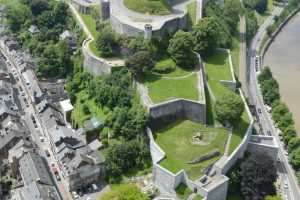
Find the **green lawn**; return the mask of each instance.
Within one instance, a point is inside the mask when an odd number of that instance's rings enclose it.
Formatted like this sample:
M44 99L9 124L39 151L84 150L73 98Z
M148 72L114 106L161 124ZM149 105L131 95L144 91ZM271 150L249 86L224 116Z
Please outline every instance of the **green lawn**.
M77 100L74 106L74 109L72 113L72 122L80 127L81 126L82 126L84 122L92 117L97 117L103 120L105 119L106 115L106 114L101 107L97 106L97 105L94 100L89 97L86 90L84 90L75 95L77 96ZM90 113L85 113L83 107L85 106L83 105L87 105L89 109Z
M222 80L232 80L231 76L229 63L228 61L227 54L219 51L213 56L205 60L205 66L207 78L210 87L213 93L217 100L227 93L233 93L233 91L222 85L219 81ZM249 125L249 118L247 112L245 111L242 116L241 121L237 122L234 126L233 133L229 149L229 153L232 153L242 140L244 136ZM216 122L214 110L214 102L207 101L211 103L208 106L207 116L208 115L211 122L211 118L214 118L214 122Z
M195 164L187 164L187 162L197 158L200 156L210 152L215 149L218 149L222 154L224 151L224 147L226 140L227 136L227 132L225 129L205 127L203 124L193 122L185 120L170 125L161 130L157 131L155 134L155 139L159 146L164 150L166 154L166 158L160 162L161 166L162 166L174 173L176 173L182 169L184 169L190 178L194 180L204 174L202 170L203 170L215 162L220 157L216 157L206 161ZM192 136L200 132L203 133L204 137L210 137L211 141L206 144L199 145L191 143Z
M147 13L157 15L167 15L171 13L171 9L166 0L124 0L124 5L128 8L137 12L143 13Z
M184 98L192 100L198 100L197 79L196 73L187 78L176 80L169 79L165 79L160 75L153 74L149 74L145 80L144 84L148 87L149 95L153 102L156 103L178 98Z
M80 14L81 17L83 21L95 39L97 37L96 22L94 18L93 19L92 15L88 14Z
M192 199L194 200L203 200L203 198L199 195L195 195L197 196Z
M186 200L192 192L187 186L181 183L176 189L176 193L178 197L182 200Z
M232 80L232 76L230 70L229 62L228 57L228 53L224 51L217 51L214 55L209 57L205 59L205 67L207 75L207 79L210 86L214 94L217 99L221 97L225 94L231 91L219 82L221 81L219 80Z
M199 100L199 95L197 85L197 73L192 74L193 70L189 69L184 69L179 67L175 67L175 70L167 74L152 73L150 72L145 75L141 82L147 86L149 91L149 95L153 102L157 103L172 99L179 98L184 98L192 100ZM168 79L162 77L168 77L172 78L185 76L190 74L192 75L187 77L178 79Z
M196 18L197 7L197 3L198 2L195 1L191 2L191 3L187 5L188 13L188 21L189 27L191 27L197 23Z
M100 57L101 55L100 51L97 49L95 40L94 40L89 43L89 47L91 51L95 56Z

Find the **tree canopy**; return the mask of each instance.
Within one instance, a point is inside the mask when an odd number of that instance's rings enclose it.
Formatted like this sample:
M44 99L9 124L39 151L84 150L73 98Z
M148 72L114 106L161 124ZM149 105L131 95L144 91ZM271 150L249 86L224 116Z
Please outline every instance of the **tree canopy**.
M224 123L227 122L234 123L234 122L239 120L241 116L244 111L244 104L241 98L236 94L232 93L227 93L229 94L224 95L221 99L217 100L215 105L216 115L218 120Z
M127 59L125 65L132 73L135 78L138 78L145 74L145 72L150 71L154 66L154 62L151 55L148 51L138 51Z
M195 38L195 50L202 55L207 55L213 53L216 48L219 47L221 38L221 32L220 27L216 18L212 17L204 17L194 26L193 31L193 35Z
M265 154L258 153L256 154L252 154L247 160L242 163L241 168L241 190L246 200L260 200L264 199L268 195L272 195L276 194L276 189L274 183L277 178L277 170L274 161L269 156Z
M194 43L194 39L191 33L182 31L183 30L180 30L176 32L172 38L169 43L168 52L172 58L178 66L187 67L193 67L196 63L196 57L194 51L193 53Z

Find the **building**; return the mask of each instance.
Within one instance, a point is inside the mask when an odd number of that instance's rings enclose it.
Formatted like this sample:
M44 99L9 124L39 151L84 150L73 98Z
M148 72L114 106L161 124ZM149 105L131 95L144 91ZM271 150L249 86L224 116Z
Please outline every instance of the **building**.
M61 200L61 198L46 166L44 161L40 155L34 151L29 151L20 159L19 164L19 171L23 181L24 186L13 191L12 192L12 198L10 199L17 200Z
M33 143L27 140L24 140L22 139L12 148L9 151L8 156L8 160L10 168L14 177L19 177L19 162L22 157L28 152L32 151L34 147Z

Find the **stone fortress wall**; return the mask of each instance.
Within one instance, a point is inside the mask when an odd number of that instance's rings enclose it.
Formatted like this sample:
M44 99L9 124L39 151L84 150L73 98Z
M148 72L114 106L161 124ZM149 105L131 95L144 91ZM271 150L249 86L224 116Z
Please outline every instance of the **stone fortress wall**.
M110 74L111 72L112 66L104 59L99 58L94 55L93 54L89 49L89 43L92 41L89 39L85 39L82 46L82 52L84 57L84 61L83 65L86 71L87 71L92 74L98 76L96 75Z
M225 175L238 159L242 158L248 147L248 145L252 132L254 120L253 120L245 99L240 88L239 92L245 104L247 113L249 116L251 122L243 139L240 144L229 157L223 157L215 163L212 170L216 175L209 179L206 175L195 181L189 179L185 171L181 170L175 174L159 165L159 162L165 157L165 153L155 141L150 128L147 129L147 133L150 139L150 149L153 162L153 176L154 184L160 189L162 193L172 196L176 196L175 189L182 183L188 186L193 191L203 196L207 200L226 200L228 187L228 179ZM188 100L180 100L173 100L152 106L148 108L151 116L151 120L155 120L152 125L157 126L158 122L165 124L164 120L165 116L173 116L171 119L177 119L177 117L181 117L189 119L193 121L205 123L206 107L205 102L195 102ZM203 89L206 82L204 74L205 69L200 57L199 55L200 66L202 73L201 78ZM232 66L232 62L230 60L230 64L232 72L232 83L235 83L235 79ZM181 101L188 102L187 109L183 106ZM173 112L176 113L174 117Z

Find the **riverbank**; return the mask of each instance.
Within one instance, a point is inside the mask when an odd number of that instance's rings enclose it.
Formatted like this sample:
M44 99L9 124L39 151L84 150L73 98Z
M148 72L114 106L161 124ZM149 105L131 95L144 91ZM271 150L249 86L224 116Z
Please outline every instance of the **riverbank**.
M281 31L296 14L300 11L300 7L297 7L292 13L288 15L282 23L280 23L273 33L270 35L267 34L269 33L265 33L263 40L259 49L260 54L262 57L262 61L263 59L265 54L268 50L270 46L273 42L274 40Z

